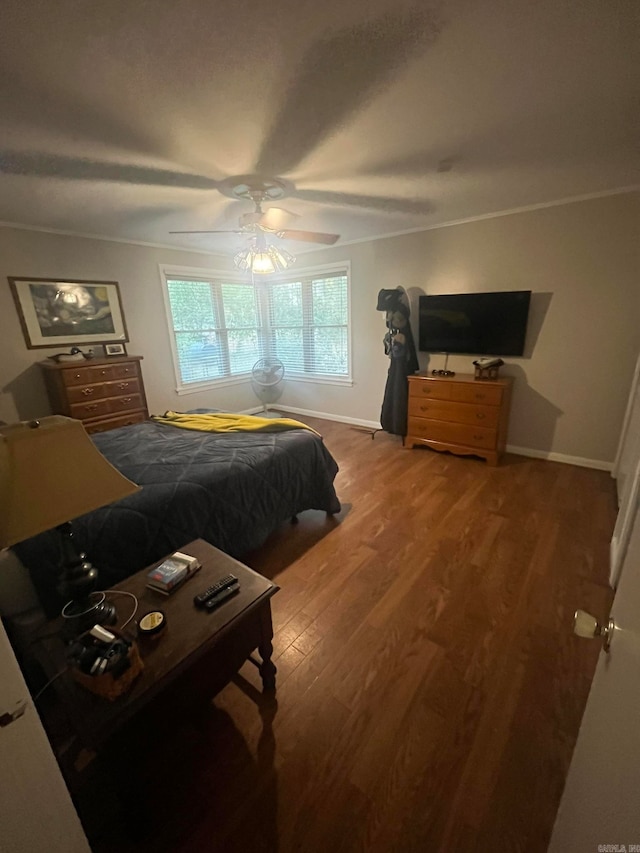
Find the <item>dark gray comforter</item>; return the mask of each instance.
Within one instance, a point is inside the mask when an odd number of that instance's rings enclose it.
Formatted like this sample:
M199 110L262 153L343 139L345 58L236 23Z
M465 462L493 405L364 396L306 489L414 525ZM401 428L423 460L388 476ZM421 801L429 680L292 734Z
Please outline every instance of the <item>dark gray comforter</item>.
M202 538L237 558L262 543L280 523L309 508L337 514L341 508L332 483L339 468L320 437L304 429L275 433L251 433L215 434L181 429L151 421L92 436L97 447L118 470L144 488L138 493L73 521L76 540L100 572L100 588L106 588L196 538ZM29 569L46 611L56 613L61 603L55 588L58 575L59 553L57 535L51 531L14 547L17 555Z

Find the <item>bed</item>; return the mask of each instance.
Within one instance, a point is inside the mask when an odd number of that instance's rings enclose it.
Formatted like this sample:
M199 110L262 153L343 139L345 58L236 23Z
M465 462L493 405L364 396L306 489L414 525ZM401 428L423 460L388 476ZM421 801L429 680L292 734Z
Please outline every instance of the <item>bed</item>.
M196 538L202 538L236 558L261 545L281 523L310 508L336 514L341 507L332 484L339 468L319 435L304 429L276 432L218 434L192 431L149 421L91 436L99 450L122 474L143 487L140 492L74 520L74 532L77 544L99 570L101 588L110 586ZM59 541L55 532L45 533L17 545L12 549L27 568L47 615L55 615L63 603L55 588L59 572Z

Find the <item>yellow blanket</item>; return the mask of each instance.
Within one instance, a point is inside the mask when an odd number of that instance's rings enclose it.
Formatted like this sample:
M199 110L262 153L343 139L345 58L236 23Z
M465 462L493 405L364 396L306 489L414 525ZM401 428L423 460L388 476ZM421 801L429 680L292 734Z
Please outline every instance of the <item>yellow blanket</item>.
M287 418L269 418L232 413L186 414L171 411L167 411L163 416L153 416L153 420L180 428L211 432L254 432L258 431L271 432L277 432L296 429L305 429L320 435L315 430L301 422Z

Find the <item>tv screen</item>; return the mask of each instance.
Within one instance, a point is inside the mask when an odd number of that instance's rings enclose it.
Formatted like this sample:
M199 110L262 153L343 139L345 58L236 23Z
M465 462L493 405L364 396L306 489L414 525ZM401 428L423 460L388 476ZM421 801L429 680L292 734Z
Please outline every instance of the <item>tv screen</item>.
M421 351L458 354L509 356L521 356L524 350L531 291L513 291L507 292L472 293L427 296L419 296L419 347Z

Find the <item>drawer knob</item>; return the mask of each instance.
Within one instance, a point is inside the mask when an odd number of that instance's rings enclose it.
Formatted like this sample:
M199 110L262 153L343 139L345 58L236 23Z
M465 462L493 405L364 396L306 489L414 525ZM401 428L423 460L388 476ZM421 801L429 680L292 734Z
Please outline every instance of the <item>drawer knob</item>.
M129 383L127 382L122 382L124 383L120 383L118 387L123 390L129 387Z
M97 409L99 405L95 404L90 404L92 405L87 405L85 408L86 411L93 411Z
M128 397L126 397L122 399L122 402L123 404L130 403L132 398Z
M484 413L480 412L478 413L476 413L476 418L480 420L485 419L486 415Z
M474 434L474 439L479 440L480 440L484 437L482 435Z
M82 390L82 395L87 396L91 395L94 391L94 388L90 387L89 387Z

